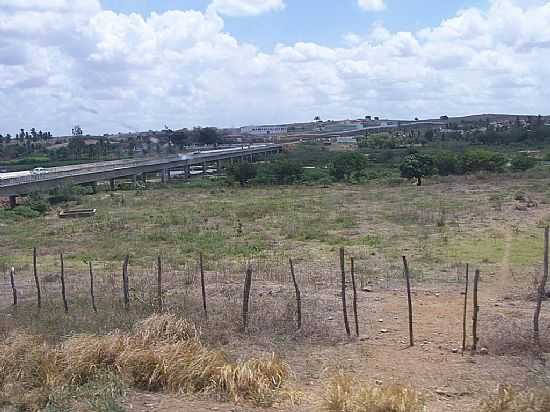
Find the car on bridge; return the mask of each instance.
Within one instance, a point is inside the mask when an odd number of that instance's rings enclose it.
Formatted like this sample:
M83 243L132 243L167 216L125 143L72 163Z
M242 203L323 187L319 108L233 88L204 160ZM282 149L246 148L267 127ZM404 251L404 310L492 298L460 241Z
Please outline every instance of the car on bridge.
M32 169L31 174L34 175L41 175L49 173L48 170L42 167L39 167Z

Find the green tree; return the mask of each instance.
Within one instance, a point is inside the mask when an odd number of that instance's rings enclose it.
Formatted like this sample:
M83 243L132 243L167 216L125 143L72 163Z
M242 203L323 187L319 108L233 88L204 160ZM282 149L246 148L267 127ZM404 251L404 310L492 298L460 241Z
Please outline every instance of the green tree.
M422 186L422 178L432 176L435 172L434 160L431 156L415 153L409 155L404 158L400 166L401 177L409 179L413 179L413 178L417 180L417 186Z
M331 175L337 180L343 180L350 181L353 175L366 169L368 163L366 158L363 154L356 152L349 152L345 153L339 153L331 163L329 170Z
M247 182L256 177L257 173L257 167L253 164L246 162L240 162L229 167L228 172L229 176L233 178L236 182L237 180L243 187Z
M511 161L511 166L512 170L517 171L525 171L532 168L536 165L536 160L533 158L525 154L517 154Z

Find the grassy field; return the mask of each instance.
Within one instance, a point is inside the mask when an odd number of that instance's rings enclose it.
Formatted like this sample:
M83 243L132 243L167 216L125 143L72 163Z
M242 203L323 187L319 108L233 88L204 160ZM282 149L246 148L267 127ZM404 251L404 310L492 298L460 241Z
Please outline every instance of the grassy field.
M79 354L64 350L83 333L102 347L117 338L143 343L135 334L136 323L156 312L156 258L162 256L165 307L176 316L196 323L206 352L221 349L230 368L251 365L263 370L255 358L268 359L272 352L282 353L292 369L284 378L294 382L289 393L260 382L270 404L284 398L293 400L280 408L289 411L345 410L362 411L368 405L384 405L389 398L412 405L404 411L418 411L426 402L429 411L479 411L480 400L488 397L498 383L545 382L545 372L537 372L520 351L532 314L528 293L532 291L533 277L541 268L543 226L549 222L550 176L538 173L509 176L477 176L431 179L421 189L406 182L391 185L374 182L362 185L241 187L200 180L163 186L152 184L147 190L107 192L84 196L78 206L96 208L99 212L92 219L60 220L54 209L44 217L29 219L6 214L0 221L2 283L0 333L7 336L17 330L34 335L44 346L31 358L42 364L42 357L59 356L61 365ZM65 410L73 397L94 400L94 391L106 394L86 410L123 410L136 396L132 391L183 392L206 397L205 411L217 408L205 383L193 390L168 383L174 378L162 368L167 360L140 346L137 353L118 348L109 360L95 359L98 376L75 386L73 377L58 367L51 375L65 384L60 391L36 380L37 401L52 411ZM481 358L453 357L459 344L465 263L482 272L482 344L500 355ZM362 340L347 340L341 326L338 253L340 246L346 249L346 257L354 256L361 293L359 307ZM413 276L417 346L405 353L402 344L407 341L403 273L400 258L407 255ZM255 269L247 333L240 330L244 271L249 264ZM293 259L302 294L303 328L296 333L294 289L289 279L288 257ZM245 391L248 401L256 396L238 383L222 383L217 371L209 371L217 381L213 391L225 401ZM121 303L120 275L125 255L129 254L132 304L126 311ZM32 247L38 248L38 268L45 306L37 312L32 277ZM208 322L202 313L198 257L204 255L209 311ZM64 313L59 291L60 252L64 252L66 281L69 294L69 314ZM17 307L10 307L8 268L14 266L22 300ZM98 312L94 313L89 304L87 262L94 263ZM455 398L441 397L434 388L443 378L454 393L466 393ZM3 352L17 360L25 351L8 340ZM188 398L159 410L174 411L192 407ZM400 386L376 387L379 381L415 386L417 393ZM525 209L520 198L528 198L538 206ZM297 392L305 392L306 401L295 405ZM155 388L143 383L158 378ZM5 386L4 397L16 388ZM36 367L29 361L22 370ZM21 373L16 365L8 373ZM550 327L543 334L550 341Z

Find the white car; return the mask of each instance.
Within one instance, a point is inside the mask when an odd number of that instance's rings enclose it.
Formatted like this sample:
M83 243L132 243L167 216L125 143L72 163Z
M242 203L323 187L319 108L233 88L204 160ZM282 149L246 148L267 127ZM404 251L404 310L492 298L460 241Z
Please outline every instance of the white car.
M31 172L32 175L40 175L50 173L45 168L41 167L36 167L38 168L34 168Z

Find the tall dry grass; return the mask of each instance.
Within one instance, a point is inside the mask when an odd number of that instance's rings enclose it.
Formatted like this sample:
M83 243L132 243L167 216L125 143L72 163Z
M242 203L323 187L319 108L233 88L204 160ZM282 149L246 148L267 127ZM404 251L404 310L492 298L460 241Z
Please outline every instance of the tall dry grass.
M0 403L16 406L21 409L37 410L47 404L50 394L58 388L68 385L84 385L100 373L115 373L131 386L145 390L193 393L214 393L234 401L249 401L261 405L272 405L290 374L289 368L281 359L274 355L266 359L252 359L233 363L224 352L211 350L201 343L198 332L194 325L173 315L155 315L136 325L133 334L115 332L107 336L83 335L71 337L56 345L46 343L41 337L20 333L14 334L0 345Z
M544 388L521 391L508 386L502 386L498 388L496 395L487 400L482 402L480 408L480 412L546 412L550 411L550 389L546 387Z
M421 412L425 411L425 407L417 392L412 389L402 386L397 385L385 386L373 386L362 383L356 383L351 377L341 374L333 378L326 390L325 396L324 409L328 412Z

